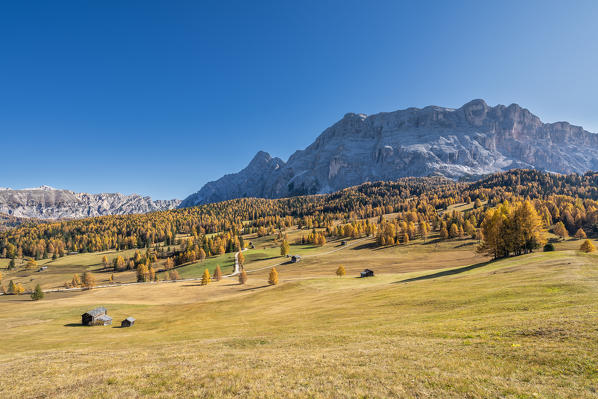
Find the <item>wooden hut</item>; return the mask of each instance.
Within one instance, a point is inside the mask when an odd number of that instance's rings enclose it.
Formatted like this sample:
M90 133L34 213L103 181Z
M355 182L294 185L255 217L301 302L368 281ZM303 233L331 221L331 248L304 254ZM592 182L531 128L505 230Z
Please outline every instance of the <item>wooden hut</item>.
M121 327L129 327L133 326L135 322L135 318L131 317L128 317L121 322Z
M92 324L93 325L98 326L102 326L111 325L112 323L112 319L110 316L103 314L105 315L98 316Z
M111 323L111 318L107 316L107 310L103 307L99 307L82 314L82 324L87 326L98 325L105 325L106 320L102 319L101 321L97 320L102 316L106 316L110 319L110 325Z
M373 277L375 272L369 269L365 269L365 270L361 272L360 276L361 278L368 277Z
M296 263L300 261L301 259L302 258L298 255L294 255L292 256L291 257L291 261L292 263Z

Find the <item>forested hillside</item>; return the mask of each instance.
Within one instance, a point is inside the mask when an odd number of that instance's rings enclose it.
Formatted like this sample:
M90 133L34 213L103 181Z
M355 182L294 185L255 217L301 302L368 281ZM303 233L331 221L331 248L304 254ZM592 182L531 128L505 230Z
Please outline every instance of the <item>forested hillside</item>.
M139 215L109 216L17 227L0 234L0 256L8 258L23 257L42 258L63 256L70 252L91 252L109 249L149 248L159 242L174 246L178 234L186 234L190 237L184 251L190 257L199 259L201 250L207 255L236 251L239 247L239 238L242 234L255 233L259 236L279 232L294 225L310 230L317 228L323 229L319 235L341 237L376 236L378 245L397 245L418 237L424 237L432 231L439 232L441 239L467 235L480 239L488 209L501 205L503 220L525 204L526 213L534 212L530 217L538 219L538 228L544 229L560 223L565 229L560 234L594 233L598 219L598 173L563 175L549 174L532 170L514 170L493 175L481 181L473 183L456 182L439 177L427 178L407 178L392 182L367 183L327 195L312 195L281 199L266 199L244 198L190 208ZM497 257L532 249L542 243L539 236L537 242L493 252ZM312 241L316 240L316 231L307 231L302 240ZM472 204L462 211L451 209L452 204ZM387 214L394 214L392 218L383 218Z

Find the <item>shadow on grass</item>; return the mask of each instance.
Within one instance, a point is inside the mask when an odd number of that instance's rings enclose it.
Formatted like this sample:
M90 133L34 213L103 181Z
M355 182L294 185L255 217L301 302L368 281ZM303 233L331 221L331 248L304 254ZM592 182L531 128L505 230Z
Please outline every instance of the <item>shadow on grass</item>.
M407 279L394 282L393 284L405 283L418 281L432 279L458 274L479 268L487 265L493 262L493 260L479 263L454 269L444 271L422 276Z
M63 325L66 327L90 327L88 326L84 325L80 323L70 323Z
M261 257L258 257L248 256L247 259L253 261L260 261L269 260L277 258L280 258L280 256Z
M270 287L270 285L268 284L266 285L256 287L246 288L239 291L252 291L264 288Z
M435 239L429 239L421 245L426 245L437 244L444 240L441 239L439 238ZM446 241L445 239L444 241Z
M468 246L473 246L477 243L473 242L466 242L455 246L454 248L460 248Z
M355 250L369 249L376 248L377 244L374 242L368 242L370 243L366 243L351 247L350 249Z

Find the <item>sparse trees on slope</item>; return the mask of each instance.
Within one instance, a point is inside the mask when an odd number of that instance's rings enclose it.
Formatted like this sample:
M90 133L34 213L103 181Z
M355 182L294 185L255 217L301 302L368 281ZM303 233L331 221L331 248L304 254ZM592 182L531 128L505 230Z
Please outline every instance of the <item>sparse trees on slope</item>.
M245 262L245 258L243 254L243 252L239 252L237 258L237 260L242 269L243 267Z
M341 277L345 275L346 273L345 269L343 265L341 265L337 268L336 273L336 275L339 277Z

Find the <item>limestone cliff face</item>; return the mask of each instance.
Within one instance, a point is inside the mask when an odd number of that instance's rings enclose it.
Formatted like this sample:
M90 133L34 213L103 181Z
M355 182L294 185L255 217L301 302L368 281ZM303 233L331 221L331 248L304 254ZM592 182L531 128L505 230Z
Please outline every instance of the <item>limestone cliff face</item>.
M248 167L236 174L227 175L216 181L208 183L198 192L184 200L181 207L247 196L274 198L296 195L330 192L367 181L390 180L408 176L442 175L451 178L481 175L516 168L530 168L561 173L582 172L598 169L598 136L566 122L544 123L529 111L517 105L489 107L483 100L474 100L457 109L430 106L422 109L413 108L368 116L350 113L325 131L306 149L295 152L286 163L263 152L258 153Z
M58 219L91 217L95 216L143 213L176 208L180 204L180 200L154 201L150 198L137 195L125 195L117 193L88 194L56 189L46 186L37 188L20 190L0 189L0 212L12 216L45 219Z

